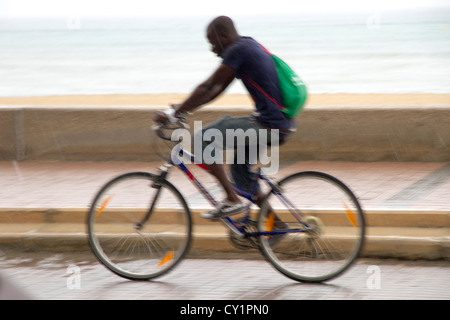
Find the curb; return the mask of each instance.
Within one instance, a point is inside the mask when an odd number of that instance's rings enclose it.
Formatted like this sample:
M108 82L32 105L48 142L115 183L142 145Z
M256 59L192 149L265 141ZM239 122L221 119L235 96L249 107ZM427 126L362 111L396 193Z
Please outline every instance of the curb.
M437 228L450 228L450 210L421 210L393 209L364 209L367 226L376 227ZM85 223L88 208L0 208L0 224L12 223ZM218 223L205 220L198 215L205 210L191 207L191 212L193 220L193 225L200 224L214 225Z

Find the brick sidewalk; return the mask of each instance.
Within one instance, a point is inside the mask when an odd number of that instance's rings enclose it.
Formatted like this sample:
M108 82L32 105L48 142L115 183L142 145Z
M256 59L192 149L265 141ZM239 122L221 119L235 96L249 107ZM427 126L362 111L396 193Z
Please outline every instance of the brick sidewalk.
M439 210L450 211L450 163L414 163L380 162L374 163L332 162L298 162L283 164L276 176L280 178L294 171L315 170L330 173L346 183L357 195L365 209ZM125 162L0 162L0 175L2 179L2 188L0 188L0 208L87 208L98 189L110 179L120 174L131 171L145 171L154 172L161 163ZM168 179L179 188L188 201L191 207L195 208L208 206L208 204L180 171L173 169ZM221 188L209 174L194 166L193 171L206 187L221 198Z

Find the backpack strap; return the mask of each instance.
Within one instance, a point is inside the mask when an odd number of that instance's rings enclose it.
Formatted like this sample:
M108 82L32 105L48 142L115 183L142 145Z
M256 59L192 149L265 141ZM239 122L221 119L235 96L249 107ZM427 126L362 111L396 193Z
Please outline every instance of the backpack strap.
M266 48L265 48L262 44L258 43L260 46L267 54L272 55L272 53Z
M280 108L280 109L285 110L287 109L279 102L269 94L255 82L245 75L243 74L240 75L245 79L251 84L259 91L270 100Z

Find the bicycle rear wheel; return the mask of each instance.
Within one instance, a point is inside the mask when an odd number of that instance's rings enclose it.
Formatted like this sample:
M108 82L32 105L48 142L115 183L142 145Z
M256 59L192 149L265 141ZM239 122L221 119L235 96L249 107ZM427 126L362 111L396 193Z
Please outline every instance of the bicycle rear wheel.
M103 264L111 271L125 278L136 280L143 280L155 278L167 272L177 265L188 250L191 239L192 224L190 212L185 200L177 189L167 181L149 173L135 172L122 175L108 182L96 195L89 210L87 222L89 243L93 252L99 260Z
M278 235L263 235L259 237L261 251L277 270L292 279L304 282L320 282L329 280L341 274L349 268L357 258L362 248L365 231L365 224L363 212L357 199L350 189L337 179L327 174L318 172L310 171L295 173L281 180L277 191L268 193L261 207L258 220L258 228L260 232L278 232Z

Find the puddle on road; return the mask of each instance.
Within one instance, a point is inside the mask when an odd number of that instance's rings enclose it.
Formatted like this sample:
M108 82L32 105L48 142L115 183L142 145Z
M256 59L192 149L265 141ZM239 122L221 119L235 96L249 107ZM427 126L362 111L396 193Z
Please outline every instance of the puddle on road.
M63 268L70 264L75 264L79 266L91 266L96 265L99 263L91 253L63 253L19 251L4 251L0 250L0 269L5 268L23 267L38 268L44 270L46 269L51 270Z

